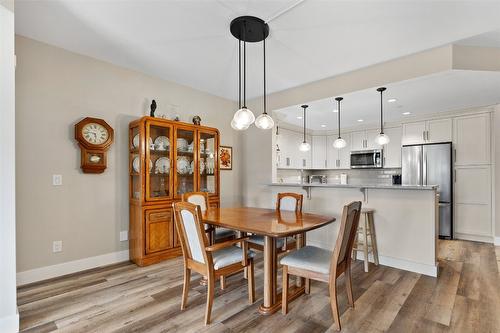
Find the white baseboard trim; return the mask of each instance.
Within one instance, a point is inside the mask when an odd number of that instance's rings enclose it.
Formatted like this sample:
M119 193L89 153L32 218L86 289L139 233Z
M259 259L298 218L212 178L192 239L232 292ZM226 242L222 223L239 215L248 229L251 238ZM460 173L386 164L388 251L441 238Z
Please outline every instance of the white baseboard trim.
M14 315L8 316L0 318L0 332L11 333L15 333L19 331L19 314L17 313Z
M456 239L474 241L479 242L490 243L494 243L495 240L494 237L490 236L473 235L469 234L459 233L455 232L454 237Z
M500 246L500 237L495 237L494 241L494 245L496 246Z
M119 251L93 257L86 258L49 266L42 267L17 273L17 285L19 286L52 278L94 268L129 260L129 253L128 249L123 251Z
M397 258L379 255L379 264L395 268L413 272L433 277L437 277L438 273L438 268L437 263L434 265L423 264ZM326 246L321 242L307 240L308 245L312 245L317 246L323 248L330 249L330 246ZM358 251L358 260L364 260L364 254ZM371 254L369 256L369 261L373 263L373 258Z

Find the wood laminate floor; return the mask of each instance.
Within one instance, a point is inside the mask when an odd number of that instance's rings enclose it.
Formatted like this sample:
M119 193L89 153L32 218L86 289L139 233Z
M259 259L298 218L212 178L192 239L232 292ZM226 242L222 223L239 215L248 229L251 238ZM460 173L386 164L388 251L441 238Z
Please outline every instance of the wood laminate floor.
M256 291L257 301L252 305L248 305L246 282L240 274L228 278L225 290L221 291L217 285L211 326L203 326L203 320L206 296L205 288L199 284L200 275L193 275L187 310L181 312L180 303L182 284L182 262L178 258L161 264L140 268L130 263L118 264L18 288L18 301L21 332L260 332L334 332L326 283L312 282L311 295L304 295L290 304L290 312L284 317L280 312L270 316L261 316L257 310L262 300L263 269L261 259L256 264ZM355 309L348 309L343 278L340 279L340 304L342 332L500 332L500 248L489 244L461 241L439 241L440 277L434 278L387 267L370 265L370 273L364 273L362 262L356 262L353 267L353 282L355 302Z

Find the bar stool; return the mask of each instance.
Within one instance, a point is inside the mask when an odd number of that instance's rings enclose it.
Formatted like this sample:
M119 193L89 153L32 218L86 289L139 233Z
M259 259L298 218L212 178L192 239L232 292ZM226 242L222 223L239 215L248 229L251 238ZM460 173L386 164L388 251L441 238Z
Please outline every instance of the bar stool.
M374 223L373 215L375 210L370 208L362 208L361 212L362 218L359 223L353 249L353 254L354 260L357 260L357 252L362 251L364 255L364 268L365 272L368 272L368 259L369 253L372 253L375 265L378 266L379 262Z

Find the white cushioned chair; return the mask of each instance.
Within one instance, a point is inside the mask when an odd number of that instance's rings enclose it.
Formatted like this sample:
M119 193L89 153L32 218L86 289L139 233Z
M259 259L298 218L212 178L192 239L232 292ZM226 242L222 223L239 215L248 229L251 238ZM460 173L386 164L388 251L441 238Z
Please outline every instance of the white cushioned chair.
M285 315L288 311L288 285L289 275L293 275L305 278L305 290L308 295L310 289L310 279L316 280L329 283L330 303L337 331L341 329L339 313L338 309L336 280L344 272L348 299L350 307L354 307L354 303L352 291L351 268L351 255L358 226L361 209L361 202L357 202L353 202L343 207L342 219L335 247L333 252L328 250L312 246L306 246L290 253L285 255L279 262L283 266L282 311Z
M248 278L248 297L251 305L254 301L255 296L254 279L254 266L253 261L254 253L248 250L247 242L248 236L210 245L201 218L202 214L200 206L187 202L178 202L173 204L175 225L179 238L182 250L184 262L184 281L181 305L182 310L186 308L191 274L191 269L207 277L207 299L205 315L205 324L209 325L214 295L215 280L221 277L235 274L246 269ZM238 243L242 244L240 247L233 246Z
M303 195L295 193L278 193L277 197L276 208L277 211L289 211L302 212ZM264 237L260 235L252 235L248 241L249 247L256 250L263 251L264 245ZM289 242L287 238L281 238L276 240L276 247L280 250L277 252L282 252L287 250L287 248L293 246L294 242Z
M230 239L236 237L236 233L230 229L219 227L211 227L207 224L205 228L208 235L210 244L212 244L217 241L225 240ZM209 195L205 192L190 192L182 194L182 201L186 201L199 206L202 212L206 211L209 206Z

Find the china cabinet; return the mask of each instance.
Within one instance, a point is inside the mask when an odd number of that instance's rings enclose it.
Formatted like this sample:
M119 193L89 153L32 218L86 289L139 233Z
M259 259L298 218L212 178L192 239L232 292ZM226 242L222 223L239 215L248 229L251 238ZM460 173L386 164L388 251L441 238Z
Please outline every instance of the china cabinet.
M217 129L151 117L144 117L130 123L129 129L130 213L129 241L130 245L130 260L140 266L149 265L181 254L173 219L172 202L180 201L183 193L195 191L208 192L211 206L218 206L220 201L219 190L219 174L218 161L219 133Z

